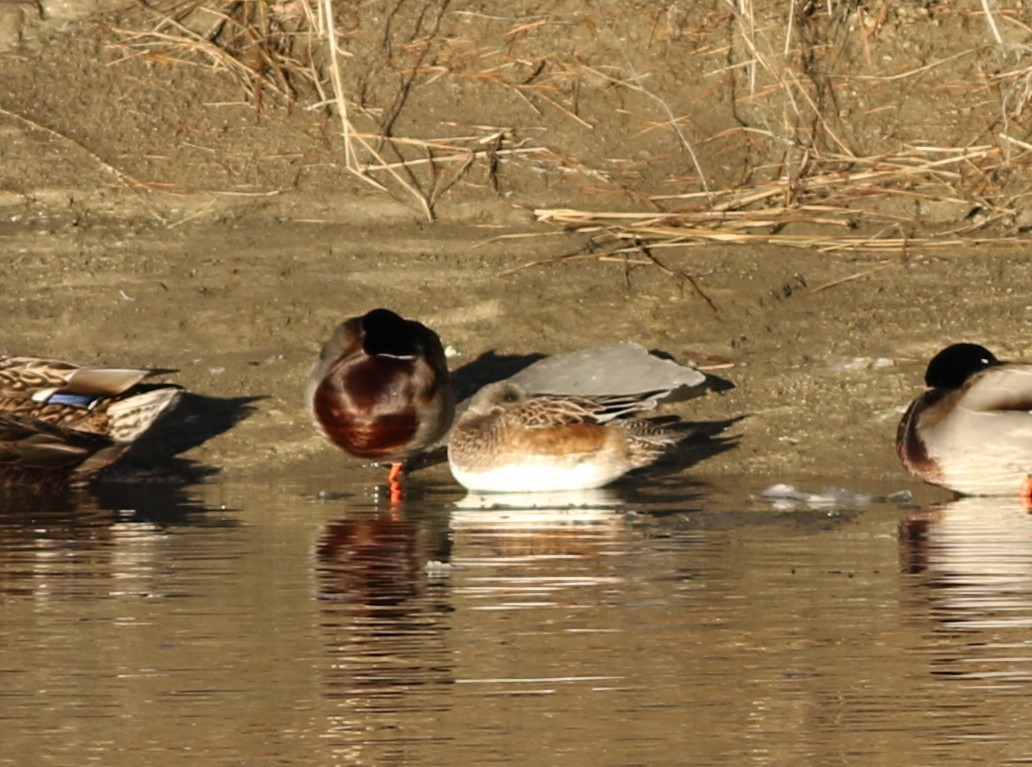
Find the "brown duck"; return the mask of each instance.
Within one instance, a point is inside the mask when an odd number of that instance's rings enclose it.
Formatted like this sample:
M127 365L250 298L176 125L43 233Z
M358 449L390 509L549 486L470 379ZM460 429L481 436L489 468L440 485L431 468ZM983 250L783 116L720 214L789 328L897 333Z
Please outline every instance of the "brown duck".
M140 384L156 371L82 366L57 360L32 357L0 356L0 481L7 483L82 483L116 460L176 402L181 388L170 384Z
M389 482L395 483L405 460L434 445L447 431L454 415L454 399L442 344L436 333L419 322L405 319L388 309L377 308L362 316L350 318L341 323L324 346L307 382L306 398L315 426L335 445L352 456L391 463Z
M680 430L669 429L633 415L656 406L647 393L606 397L588 397L549 394L531 395L511 380L490 384L478 391L450 434L448 453L450 468L457 481L473 492L544 492L589 489L604 486L635 469L648 466L685 436Z

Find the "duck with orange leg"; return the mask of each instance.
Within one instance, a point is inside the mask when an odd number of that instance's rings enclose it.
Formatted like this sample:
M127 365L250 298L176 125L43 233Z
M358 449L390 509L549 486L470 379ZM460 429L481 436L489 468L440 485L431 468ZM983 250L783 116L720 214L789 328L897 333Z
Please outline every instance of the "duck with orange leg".
M324 346L307 382L306 399L315 425L332 443L348 454L359 458L392 463L388 478L393 499L400 497L399 479L405 460L435 445L448 430L454 415L454 399L442 344L437 334L419 322L406 319L387 309L379 308L342 322Z
M1032 500L1032 363L1000 362L985 346L969 343L957 343L940 350L929 362L925 375L926 390L911 403L900 422L897 433L897 451L904 466L909 472L928 483L944 487L962 495L1020 495L1028 505Z

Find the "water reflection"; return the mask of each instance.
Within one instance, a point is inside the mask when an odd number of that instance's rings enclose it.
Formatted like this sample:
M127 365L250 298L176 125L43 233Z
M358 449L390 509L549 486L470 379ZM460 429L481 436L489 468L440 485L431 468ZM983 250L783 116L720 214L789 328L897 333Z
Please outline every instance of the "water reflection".
M605 489L551 493L503 494L490 495L470 494L459 501L451 515L451 525L456 547L460 549L464 558L507 558L510 564L531 564L540 558L590 556L595 552L601 538L611 538L622 520L617 510L624 503L613 491Z
M1032 663L1032 552L1028 517L1016 506L967 501L919 513L881 502L857 509L778 509L739 487L707 487L678 479L630 484L576 498L468 497L430 472L412 480L400 505L369 495L380 471L330 497L285 483L203 486L197 500L156 486L119 499L59 499L0 515L0 672L3 677L0 762L70 764L93 752L113 766L174 761L185 745L206 764L603 764L941 764L1004 763L1027 755L1032 719L1024 698ZM208 497L238 510L222 514Z
M340 612L349 617L377 618L387 621L404 618L409 612L409 603L424 594L422 573L430 561L447 560L450 547L445 526L422 519L417 521L406 509L407 501L390 503L387 509L359 510L325 525L317 547L319 578L319 598L327 603L329 614Z
M454 682L454 663L447 642L447 617L452 608L439 581L427 576L430 568L449 561L450 547L445 516L434 511L434 505L418 495L398 501L368 504L351 504L346 514L325 525L315 546L320 624L326 647L326 698L340 707L330 716L328 737L338 759L360 761L371 746L404 752L397 733L405 720L413 727L412 717L427 726L420 738L433 739L431 720L448 702L445 692Z
M1032 625L1032 515L1018 499L984 498L964 498L908 514L900 526L904 570L910 574L924 576L916 582L935 594L937 603L956 609L958 623L970 625Z
M157 543L170 527L189 524L211 524L201 513L205 508L182 487L156 484L116 484L98 489L62 490L47 493L25 488L3 488L0 498L0 600L18 597L53 600L80 598L94 592L98 578L108 577L121 580L120 588L147 591L147 585L136 582L153 569Z
M527 694L544 685L587 683L587 676L571 672L547 681L538 673L501 672L495 660L484 665L484 656L518 640L470 618L479 610L502 611L591 604L593 596L574 597L572 591L610 587L620 581L599 558L607 550L616 551L622 523L616 496L601 491L577 498L514 497L466 498L453 504L450 493L406 498L399 504L364 504L349 500L343 514L324 526L316 545L320 621L327 649L326 696L339 707L330 720L330 739L339 758L356 762L397 759L421 747L425 763L437 763L425 749L440 749L442 763L455 753L456 721L467 719L472 728L482 727L468 696ZM610 675L591 674L597 684ZM550 637L554 632L543 626L540 636ZM500 655L507 667L511 650Z
M964 498L908 514L900 525L902 570L909 575L910 595L931 619L936 634L957 639L935 663L935 674L995 685L1032 682L1032 640L1027 637L1032 623L1032 516L1017 498Z

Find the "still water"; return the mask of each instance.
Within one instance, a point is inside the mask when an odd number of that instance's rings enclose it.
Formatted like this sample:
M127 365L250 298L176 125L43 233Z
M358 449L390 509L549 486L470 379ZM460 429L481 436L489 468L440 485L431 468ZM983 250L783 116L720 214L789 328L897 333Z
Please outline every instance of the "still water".
M887 501L773 502L759 496L763 484L650 482L576 499L471 500L434 470L409 477L406 498L396 505L375 491L380 471L359 469L351 480L289 480L243 485L216 482L187 489L114 487L97 496L51 499L7 498L0 519L0 764L23 765L391 765L838 765L1004 764L1032 762L1032 518L1018 503L967 499L924 509Z

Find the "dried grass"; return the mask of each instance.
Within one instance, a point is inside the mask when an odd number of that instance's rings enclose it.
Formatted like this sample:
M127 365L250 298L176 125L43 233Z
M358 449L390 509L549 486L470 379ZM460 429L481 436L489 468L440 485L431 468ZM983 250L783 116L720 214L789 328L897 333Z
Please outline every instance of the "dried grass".
M391 127L404 103L406 87L401 89L390 110L377 121L369 110L356 109L345 83L348 54L340 45L341 35L336 26L337 11L332 0L216 0L207 3L197 0L165 6L143 6L153 25L143 30L112 27L118 46L126 52L121 60L138 57L156 61L207 66L233 77L259 112L268 101L285 106L307 97L309 109L330 108L339 118L343 169L362 181L411 204L429 221L433 220L436 201L475 163L482 162L492 176L500 159L543 151L513 146L504 130L486 130L479 135L429 139L394 136ZM438 22L448 3L442 3L437 15Z
M657 5L647 56L628 36L626 11L610 0L519 15L444 2L410 6L387 0L352 9L327 0L197 0L146 9L148 29L114 29L124 56L203 64L238 80L256 109L303 100L309 109L329 108L339 122L342 168L367 184L405 200L431 221L440 198L478 167L482 186L498 188L498 172L519 167L532 172L571 173L636 200L644 211L536 209L537 220L614 241L618 251L656 250L710 244L777 244L836 252L902 253L913 247L940 249L1022 241L1014 224L1028 195L1032 149L1027 120L1032 92L1032 30L1021 21L1020 10L981 0L986 43L891 69L883 39L904 9L879 0L863 3L784 4L773 0L712 0L708 10L676 0ZM591 162L564 147L521 138L513 126L483 125L448 137L404 134L413 94L440 81L506 94L530 116L522 130L557 117L579 136L600 133L600 116L580 108L583 91L603 92L643 127L639 137L672 136L673 150L647 161L672 167L669 178L636 184L618 176L634 164L627 155ZM863 96L908 88L930 99L961 93L973 114L992 118L968 128L959 117L952 131L966 140L939 146L935 140L877 140L859 131L847 114L861 108ZM689 41L704 84L730 103L740 128L708 132L649 64L657 49ZM559 51L556 30L573 35L587 27L596 31L590 43L611 53L606 61L581 55L575 42ZM381 19L380 40L371 40L367 24L360 40L340 18L361 12ZM924 212L937 206L957 211L953 221L930 224ZM948 4L912 4L913 13L961 14ZM862 71L838 66L839 58L868 63ZM721 164L728 155L745 161L730 172Z
M892 156L864 158L827 155L820 158L824 171L786 175L749 187L657 197L653 199L688 203L678 212L619 212L542 209L535 210L536 219L570 230L634 242L634 248L644 241L654 248L686 247L709 243L751 245L766 244L815 249L830 253L846 251L899 252L915 247L945 249L994 243L1013 246L1023 240L986 233L994 223L1015 213L985 200L975 201L957 191L967 171L974 169L984 177L1004 162L1000 148L992 146L956 147L908 147ZM875 207L862 207L867 200L882 202L896 198L905 201L898 209L924 201L932 204L951 203L969 208L967 221L920 237L906 232L919 229L917 220ZM786 232L790 224L808 231ZM863 236L846 234L860 231L872 232Z

